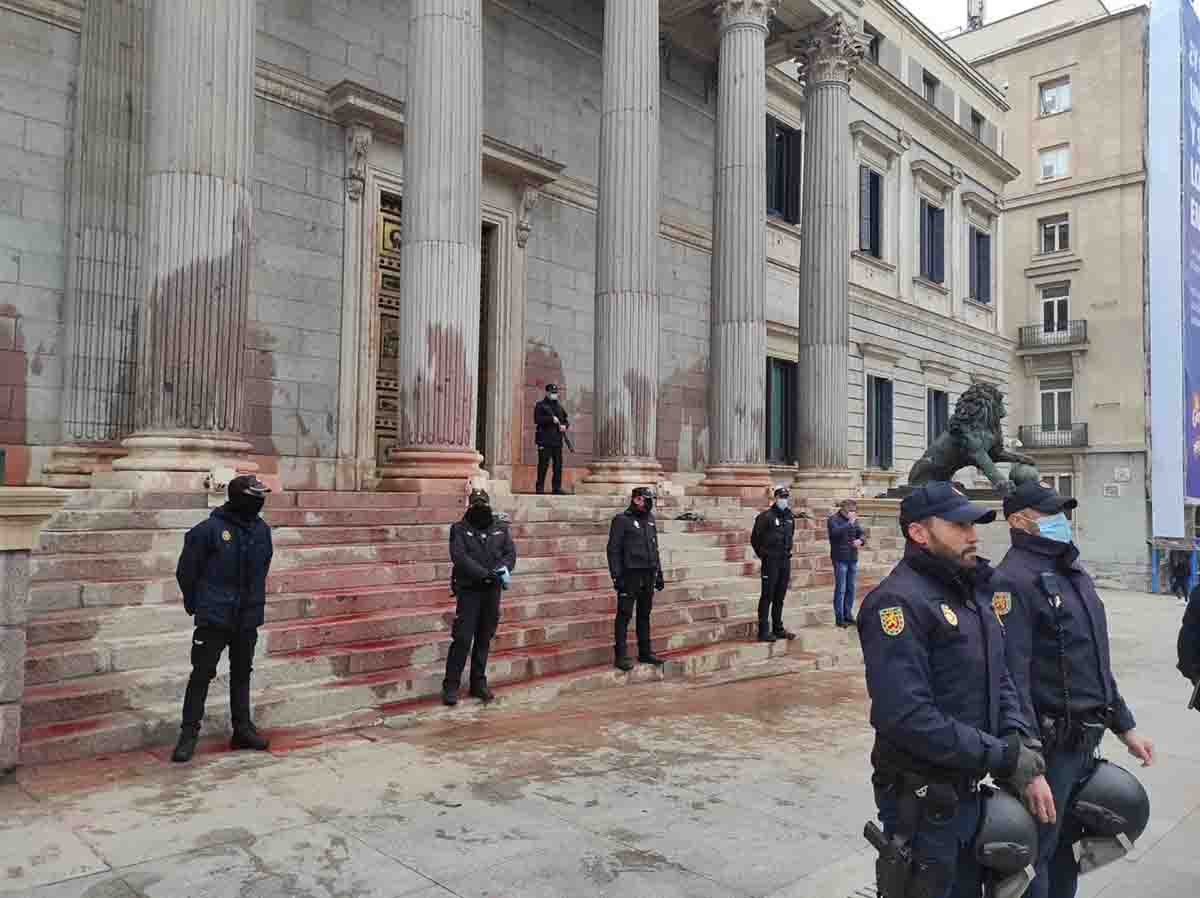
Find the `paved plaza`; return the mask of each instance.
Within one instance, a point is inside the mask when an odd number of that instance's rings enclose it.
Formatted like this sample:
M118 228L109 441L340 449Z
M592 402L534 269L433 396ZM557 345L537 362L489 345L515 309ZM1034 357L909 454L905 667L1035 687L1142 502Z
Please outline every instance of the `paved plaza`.
M853 664L852 635L825 631L822 640L846 640L850 661L842 668L814 670L800 658L779 660L742 674L681 683L654 683L567 697L547 706L501 702L485 710L471 704L262 756L213 752L183 768L147 752L21 772L17 783L0 787L0 892L40 898L266 898L277 895L325 898L546 898L598 896L629 898L839 898L872 895L872 852L861 837L862 823L873 813L866 768L870 738L861 669ZM1173 669L1179 610L1172 599L1108 592L1116 667L1141 729L1156 740L1161 761L1143 774L1153 804L1152 823L1132 858L1084 879L1083 897L1194 895L1200 861L1194 846L1200 838L1200 715L1185 711L1186 685ZM1113 760L1125 755L1112 739L1105 746Z

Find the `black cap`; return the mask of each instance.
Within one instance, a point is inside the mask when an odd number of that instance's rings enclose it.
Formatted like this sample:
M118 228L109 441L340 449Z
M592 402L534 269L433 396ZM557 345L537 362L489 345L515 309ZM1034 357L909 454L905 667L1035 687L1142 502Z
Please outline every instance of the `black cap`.
M468 502L468 506L486 505L490 505L490 498L488 492L482 489L473 489L469 495Z
M1017 486L1013 493L1006 497L1003 504L1005 518L1026 509L1031 509L1048 514L1055 514L1076 508L1078 504L1076 499L1059 495L1055 490L1037 481L1027 481Z
M952 522L984 524L993 522L997 516L995 511L973 503L952 482L936 481L919 486L901 502L900 519L902 526L931 517L938 517Z
M547 393L558 393L558 388L557 384L552 383L548 383L545 388Z
M263 498L272 491L268 486L254 475L241 475L231 479L226 490L230 499L241 495L249 495L258 498Z
M774 496L777 498L790 498L790 489L785 486L779 486L774 491Z
M634 488L631 493L632 497L639 497L653 499L655 495L654 489L651 487L647 487L643 486Z

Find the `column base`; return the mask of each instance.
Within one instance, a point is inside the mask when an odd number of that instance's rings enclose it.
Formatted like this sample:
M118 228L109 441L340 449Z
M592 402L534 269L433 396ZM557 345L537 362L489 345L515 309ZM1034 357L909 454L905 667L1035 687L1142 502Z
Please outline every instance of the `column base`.
M92 484L92 474L103 471L111 471L114 461L126 455L128 450L119 445L111 443L74 443L56 447L53 451L50 461L43 467L44 482L47 486L64 489L88 489Z
M482 456L474 450L450 449L393 449L389 456L388 463L379 470L379 481L376 487L379 491L396 492L446 494L465 493L474 481L487 481L487 473L481 469Z
M703 481L688 492L698 495L755 499L768 498L772 495L773 487L770 468L766 465L732 464L728 465L711 465L707 467Z
M112 471L96 472L91 479L93 488L130 489L140 492L176 492L206 490L210 473L219 469L231 469L240 474L258 473L259 466L248 457L254 448L238 436L202 434L191 432L159 432L134 435L121 442L129 454L112 462Z
M861 477L859 472L848 469L801 469L796 473L793 485L793 495L804 500L810 510L819 511L825 506L832 508L845 499L858 499L861 494Z
M589 474L576 484L574 493L586 495L629 495L635 487L644 486L657 487L663 473L661 464L655 460L643 459L620 459L614 460L595 461L589 467Z

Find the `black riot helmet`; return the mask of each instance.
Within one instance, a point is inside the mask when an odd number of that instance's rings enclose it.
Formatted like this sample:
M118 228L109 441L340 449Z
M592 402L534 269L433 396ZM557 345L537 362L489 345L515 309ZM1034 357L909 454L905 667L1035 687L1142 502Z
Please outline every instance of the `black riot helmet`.
M979 827L974 841L974 855L982 866L1002 876L1012 876L1035 864L1038 853L1038 828L1036 822L1019 799L1002 790L984 786L982 790L982 807Z
M1076 795L1070 813L1082 826L1086 835L1113 838L1124 836L1132 844L1141 836L1147 825L1150 811L1148 794L1135 776L1117 764L1101 760L1088 780Z

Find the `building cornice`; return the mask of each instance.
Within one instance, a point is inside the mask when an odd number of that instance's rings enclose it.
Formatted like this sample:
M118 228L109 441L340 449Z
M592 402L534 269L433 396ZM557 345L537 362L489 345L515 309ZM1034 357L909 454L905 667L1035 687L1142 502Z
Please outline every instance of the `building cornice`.
M931 106L910 88L881 66L865 61L856 71L855 80L878 93L885 102L889 102L946 141L968 159L1005 183L1015 180L1020 174L1020 170L986 145L977 140L945 113Z
M903 154L906 148L897 140L893 139L878 128L865 120L856 120L850 124L851 135L855 142L865 144L886 158L890 164L895 158Z
M993 220L999 218L1001 211L1000 205L992 199L975 191L965 191L962 196L962 202L982 215Z
M1059 186L1049 190L1042 190L1004 197L1004 210L1013 210L1035 206L1047 203L1060 203L1064 200L1112 189L1118 189L1145 184L1147 177L1145 170L1092 179L1087 181Z
M1016 344L1016 340L1003 334L977 327L959 319L953 319L890 296L873 291L851 281L849 288L850 300L859 302L880 313L888 323L897 324L903 322L912 329L933 326L966 339L984 342L1004 354L1011 353ZM970 366L964 359L960 370L966 372Z
M915 159L909 165L914 175L918 177L944 194L950 193L960 184L962 179L953 171L947 172L926 159Z
M1149 5L1139 5L1099 16L1055 30L1035 38L1018 42L988 53L970 61L971 66L978 66L1005 56L1040 46L1067 36L1129 16L1149 13ZM1005 18L1012 18L1023 13L1018 13Z

